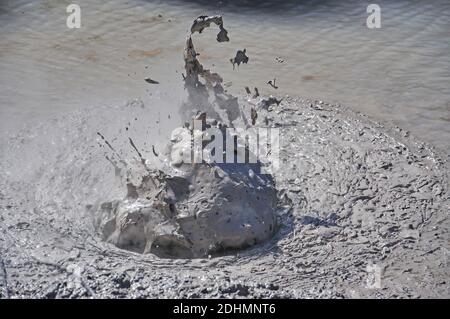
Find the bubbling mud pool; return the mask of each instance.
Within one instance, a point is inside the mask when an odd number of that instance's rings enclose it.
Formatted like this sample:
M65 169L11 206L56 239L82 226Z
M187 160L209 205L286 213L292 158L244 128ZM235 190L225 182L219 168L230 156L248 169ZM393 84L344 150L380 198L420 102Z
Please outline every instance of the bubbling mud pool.
M188 38L185 55L186 68L193 72L185 75L188 97L181 111L187 120L206 113L225 126L251 124L280 129L280 169L269 176L258 175L258 166L240 165L175 165L165 148L172 149L183 141L173 137L169 142L157 132L160 119L154 117L154 108L164 107L164 101L156 98L149 105L135 100L123 106L110 106L77 111L22 131L1 145L0 196L0 290L2 297L152 297L156 298L175 297L408 297L449 296L448 273L448 183L448 162L431 147L398 128L387 127L340 105L298 97L278 99L271 97L232 96L223 91L220 76L204 69L195 57L192 42ZM367 268L370 263L380 277L369 280Z

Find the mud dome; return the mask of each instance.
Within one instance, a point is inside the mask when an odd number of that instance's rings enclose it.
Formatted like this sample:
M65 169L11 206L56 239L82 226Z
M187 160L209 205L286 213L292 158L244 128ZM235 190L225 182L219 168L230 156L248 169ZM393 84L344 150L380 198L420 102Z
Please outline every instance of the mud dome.
M192 142L181 139L180 129L175 131L166 152L157 158L162 158L161 163L153 163L152 167L159 166L159 169L149 169L145 160L140 162L144 170L135 167L129 170L128 183L128 192L125 200L102 203L94 212L96 226L102 233L103 239L121 248L142 253L154 253L161 257L175 257L182 258L205 257L212 253L233 249L244 248L266 240L272 236L276 227L276 218L275 214L277 199L273 181L270 176L259 174L259 164L184 164L179 161L180 152L186 151L186 145ZM132 184L133 179L139 182ZM190 137L190 132L184 135Z

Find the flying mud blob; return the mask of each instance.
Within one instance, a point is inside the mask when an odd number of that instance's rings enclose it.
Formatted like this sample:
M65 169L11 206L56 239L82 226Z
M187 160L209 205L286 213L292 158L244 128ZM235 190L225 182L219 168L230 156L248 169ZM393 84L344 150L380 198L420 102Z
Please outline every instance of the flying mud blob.
M267 110L271 105L275 104L278 106L282 101L282 99L278 99L272 96L269 97L264 99L263 99L258 103L258 107Z
M260 96L258 88L255 87L254 89L255 93L252 98L254 98L254 99Z
M228 34L227 30L223 27L223 21L221 16L199 16L193 23L191 27L191 34L196 33L194 32L202 33L203 30L211 25L211 23L214 23L219 26L220 31L217 35L217 41L220 42L228 42L229 40Z
M144 79L147 83L152 84L159 84L159 82L148 77Z
M233 69L235 69L235 65L237 64L238 66L242 63L247 64L249 59L249 58L246 54L246 49L242 50L238 50L235 57L231 59L230 60L233 66Z
M236 98L224 92L222 85L222 77L203 68L198 59L190 36L186 42L185 55L185 85L188 92L188 100L183 105L183 111L192 111L188 116L193 122L175 130L165 151L157 155L152 161L144 159L136 146L130 138L130 143L137 153L139 158L137 162L131 163L119 158L114 163L127 163L121 168L127 185L127 193L124 199L106 202L95 208L95 225L104 240L121 248L140 253L152 253L160 257L173 258L189 258L206 257L211 254L225 252L231 249L241 249L264 241L272 237L277 227L277 194L272 176L261 174L261 163L235 163L239 154L245 158L256 157L246 146L233 149L234 164L221 161L206 161L205 157L213 156L226 158L226 154L210 147L213 139L204 140L205 130L213 128L221 132L222 141L226 150L226 141L234 141L227 129L237 122L246 123ZM194 21L191 32L201 32L213 22L218 25L223 33L223 22L220 16L209 17L201 16ZM200 146L203 159L195 160L198 154L192 151L195 137L202 137ZM193 121L201 124L196 126ZM192 117L192 112L197 114Z
M278 86L276 84L276 80L274 77L273 81L271 80L270 80L266 83L275 89L278 89Z

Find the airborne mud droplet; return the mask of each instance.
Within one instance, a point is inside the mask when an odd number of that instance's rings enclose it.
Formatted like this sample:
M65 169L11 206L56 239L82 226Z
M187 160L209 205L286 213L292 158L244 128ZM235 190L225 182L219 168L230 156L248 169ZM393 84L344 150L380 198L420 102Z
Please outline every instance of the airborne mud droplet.
M154 84L159 84L159 82L154 80L150 78L146 78L144 79L147 83Z
M239 66L242 63L247 64L249 60L249 58L246 54L246 49L242 50L238 50L235 57L231 59L230 60L233 66L233 70L234 69L236 64Z

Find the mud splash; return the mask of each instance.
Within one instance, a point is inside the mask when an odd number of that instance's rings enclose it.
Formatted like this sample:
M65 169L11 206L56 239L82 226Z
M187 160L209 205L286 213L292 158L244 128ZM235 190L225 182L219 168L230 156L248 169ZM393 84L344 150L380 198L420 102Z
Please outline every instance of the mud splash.
M223 79L216 73L212 73L204 68L197 58L192 39L192 33L200 33L213 22L221 28L216 41L223 42L227 32L223 26L222 16L201 16L194 21L186 45L184 57L186 74L184 79L189 98L183 105L183 111L189 110L197 113L194 118L202 123L200 129L188 125L175 130L165 153L157 156L158 163L149 164L142 156L131 138L130 143L139 158L140 169L127 164L123 168L126 172L127 195L124 200L117 200L103 203L98 207L93 207L96 228L100 230L104 240L121 248L141 253L153 253L161 257L183 258L206 257L214 253L220 253L232 249L242 249L262 242L272 237L276 228L277 193L272 177L260 175L260 163L252 164L226 163L228 164L183 162L183 153L191 152L192 136L200 136L205 133L204 129L213 127L221 131L225 142L227 138L226 125L234 126L234 122L242 123L246 122L240 111L237 98L225 93L221 84ZM109 148L116 153L110 143L103 138ZM202 152L208 147L208 143L203 143ZM249 153L250 149L244 147L244 152ZM211 102L210 96L215 97Z
M240 119L246 123L246 119L243 114L237 101L237 98L226 92L222 85L223 81L222 77L217 73L213 73L209 70L204 68L197 58L198 54L195 49L192 39L192 35L195 31L199 31L199 33L213 21L220 26L221 30L217 36L217 41L222 43L219 34L224 31L222 17L216 16L209 18L205 16L201 16L195 20L191 28L192 31L186 42L184 53L184 59L186 75L183 75L186 89L188 93L188 99L181 107L184 119L188 121L199 112L205 112L209 118L218 120L229 126L233 126L233 121Z

